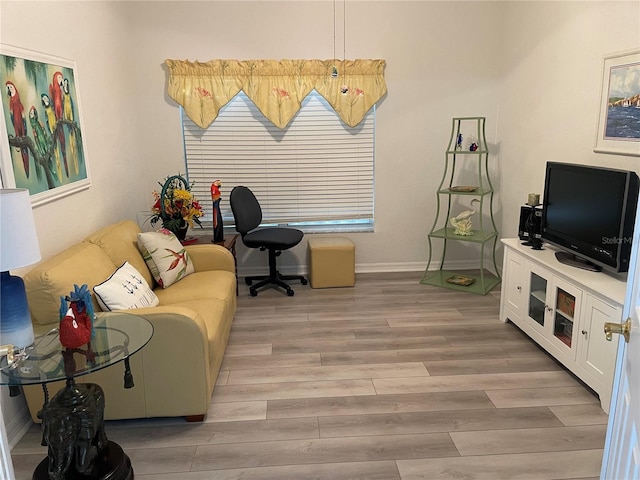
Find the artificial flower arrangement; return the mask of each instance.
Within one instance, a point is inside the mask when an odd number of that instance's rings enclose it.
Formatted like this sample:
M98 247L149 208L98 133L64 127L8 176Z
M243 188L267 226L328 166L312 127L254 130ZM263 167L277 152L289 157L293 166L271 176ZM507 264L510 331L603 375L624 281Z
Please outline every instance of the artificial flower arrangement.
M187 181L180 175L174 175L166 178L164 182L160 183L161 191L153 191L155 201L151 211L150 223L153 227L158 221L162 221L163 227L175 233L183 229L186 234L187 226L193 227L194 223L202 227L200 219L204 213L201 205L191 192L193 184L189 185Z

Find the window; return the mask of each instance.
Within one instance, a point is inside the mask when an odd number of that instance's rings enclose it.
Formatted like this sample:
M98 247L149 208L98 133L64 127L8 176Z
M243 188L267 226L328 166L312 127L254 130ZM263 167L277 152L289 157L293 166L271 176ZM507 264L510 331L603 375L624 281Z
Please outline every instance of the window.
M303 100L302 107L286 129L277 128L263 116L253 102L241 91L221 110L217 119L205 131L195 125L186 115L182 115L187 173L190 182L195 182L193 190L208 214L203 220L211 222L211 203L209 187L216 178L222 181L223 200L221 206L226 227L234 224L228 200L231 189L236 185L244 185L252 190L260 202L263 212L263 224L291 225L306 231L373 230L374 143L375 105L367 114L364 120L355 128L350 128L343 123L321 95L313 91Z

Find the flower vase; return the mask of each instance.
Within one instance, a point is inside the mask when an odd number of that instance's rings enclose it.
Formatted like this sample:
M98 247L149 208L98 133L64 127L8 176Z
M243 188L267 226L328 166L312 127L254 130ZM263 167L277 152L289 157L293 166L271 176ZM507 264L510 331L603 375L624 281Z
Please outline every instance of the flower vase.
M189 225L186 221L182 220L179 224L174 223L176 222L171 222L171 224L164 224L163 227L170 231L176 236L179 241L183 242L186 238L187 233Z
M224 238L223 221L221 212L220 207L220 199L218 199L213 202L213 243L219 243L224 242Z

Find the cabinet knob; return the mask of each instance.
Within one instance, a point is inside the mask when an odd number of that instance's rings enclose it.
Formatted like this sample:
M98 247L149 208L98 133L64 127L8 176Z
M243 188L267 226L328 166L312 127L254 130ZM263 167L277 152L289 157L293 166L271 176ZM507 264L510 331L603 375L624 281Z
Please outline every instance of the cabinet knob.
M582 330L581 333L586 337L588 332L586 330Z
M553 308L547 305L545 305L545 307L548 312L552 312L553 310Z
M523 291L522 290L522 287L518 285L516 288L518 291L519 292Z
M604 327L604 332L607 340L610 341L612 340L612 334L614 333L623 335L627 344L629 342L631 326L631 320L632 319L628 318L624 323L616 324L618 323L605 322Z

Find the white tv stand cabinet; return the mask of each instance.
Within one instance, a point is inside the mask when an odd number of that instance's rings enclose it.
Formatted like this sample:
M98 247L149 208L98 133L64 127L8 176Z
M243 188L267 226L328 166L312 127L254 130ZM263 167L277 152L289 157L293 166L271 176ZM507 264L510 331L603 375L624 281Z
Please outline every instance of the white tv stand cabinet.
M556 248L545 244L543 250L534 250L522 244L518 238L503 239L504 255L500 318L504 322L511 321L598 394L604 411L608 413L617 351L617 340L610 342L605 339L604 322L620 323L626 290L626 277L588 271L560 263L555 256Z

